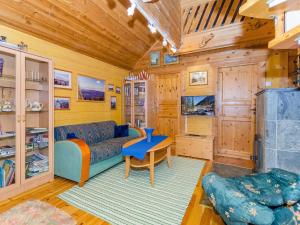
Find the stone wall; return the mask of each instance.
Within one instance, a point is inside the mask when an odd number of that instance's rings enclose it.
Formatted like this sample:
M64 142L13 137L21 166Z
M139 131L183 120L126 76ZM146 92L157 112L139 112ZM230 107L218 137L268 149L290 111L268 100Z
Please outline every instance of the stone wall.
M257 132L260 136L262 141L263 157L263 170L265 171L274 167L288 170L289 171L300 173L300 89L267 89L258 96L257 103Z

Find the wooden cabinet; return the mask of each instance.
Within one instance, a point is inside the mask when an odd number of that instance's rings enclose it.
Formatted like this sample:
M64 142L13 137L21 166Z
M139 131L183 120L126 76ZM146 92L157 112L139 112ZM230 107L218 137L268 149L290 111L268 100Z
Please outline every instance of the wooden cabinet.
M3 47L0 47L0 201L49 181L53 179L53 94L52 61L42 57L27 53Z
M190 135L192 136L186 135L180 135L176 136L176 154L178 155L207 159L212 160L213 158L213 145L214 137L212 136L198 136Z
M130 125L134 127L144 128L148 126L147 105L147 81L126 81L124 91L125 89L125 122Z

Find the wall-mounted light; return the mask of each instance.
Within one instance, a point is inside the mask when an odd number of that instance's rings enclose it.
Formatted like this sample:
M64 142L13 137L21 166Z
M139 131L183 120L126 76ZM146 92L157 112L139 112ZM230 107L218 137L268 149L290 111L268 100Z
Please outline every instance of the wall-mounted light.
M134 14L135 9L136 7L136 3L132 2L131 1L131 5L127 10L127 15L129 16L133 16Z
M154 26L153 24L149 23L148 26L149 30L150 28L151 33L156 33L157 31L157 30Z

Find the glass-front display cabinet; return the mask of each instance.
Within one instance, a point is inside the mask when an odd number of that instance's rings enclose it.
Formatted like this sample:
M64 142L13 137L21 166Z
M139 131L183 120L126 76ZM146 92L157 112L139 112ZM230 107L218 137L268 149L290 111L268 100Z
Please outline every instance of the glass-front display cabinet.
M4 47L0 47L0 200L10 197L28 189L32 188L53 179L53 100L52 61L49 59L24 52Z
M129 124L130 126L134 127L143 128L147 127L148 122L147 119L147 81L126 81L124 91L125 89L125 122Z

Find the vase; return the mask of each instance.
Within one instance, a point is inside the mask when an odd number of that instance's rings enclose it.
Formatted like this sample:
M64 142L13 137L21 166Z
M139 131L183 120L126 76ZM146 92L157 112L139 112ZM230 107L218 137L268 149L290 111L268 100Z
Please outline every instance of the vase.
M145 130L147 138L147 142L151 142L152 138L152 134L154 130L154 128L146 128L143 130Z
M3 72L4 59L2 58L0 58L0 78L2 76Z

